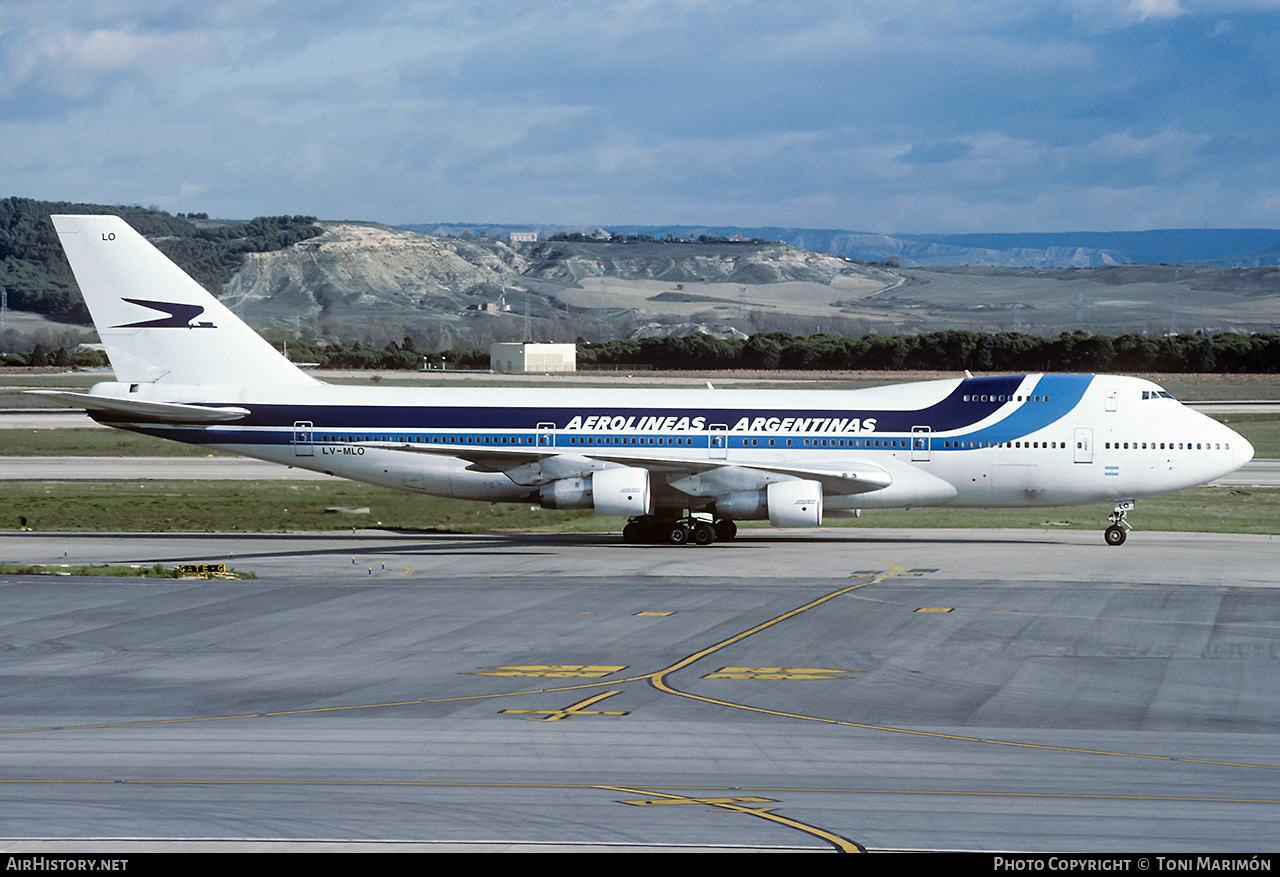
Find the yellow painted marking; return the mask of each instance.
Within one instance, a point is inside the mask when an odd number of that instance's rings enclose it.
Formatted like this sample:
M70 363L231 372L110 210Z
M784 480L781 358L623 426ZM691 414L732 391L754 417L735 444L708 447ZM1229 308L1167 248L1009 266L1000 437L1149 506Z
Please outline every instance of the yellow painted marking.
M704 804L718 810L740 813L757 817L798 830L819 838L831 844L839 851L848 853L865 852L863 846L826 830L778 815L769 808L748 807L732 801L722 801L706 800ZM659 795L670 800L674 803L696 803L696 801L679 795ZM615 787L601 786L623 792L643 794L640 790L622 787Z
M880 574L868 581L841 589L818 598L804 605L775 617L727 639L696 652L668 667L649 676L655 687L667 692L696 698L696 696L675 690L665 684L665 677L707 656L791 618L843 595L883 580L904 569L896 564L890 564L893 569Z
M922 607L915 610L915 612L922 613L945 613L954 611L954 608L934 607Z
M635 616L669 616L675 614L673 611L643 611L641 612L634 613Z
M778 679L809 680L842 678L844 673L861 672L836 669L769 667L724 667L701 678L714 679L726 678L731 679L757 679L774 680Z
M590 710L584 709L602 700L620 693L616 690L595 695L578 703L562 709L556 710L515 709L501 710L500 714L512 714L523 715L533 721L566 721L584 715L601 715L620 716L627 715L629 711L606 711Z
M702 702L764 714L869 730L883 731L923 737L1052 751L1206 764L1280 770L1280 764L1242 763L1161 755L1090 749L984 738L854 722L760 708L676 690L666 681L666 677L704 657L766 629L843 595L904 573L905 567L886 562L893 568L878 574L870 580L835 591L693 654L649 676L652 685L662 691Z
M905 568L887 562L893 569L877 574L868 581L835 591L691 655L660 671L620 679L544 688L393 702L357 704L245 714L220 715L91 724L0 729L0 735L59 731L71 731L261 718L454 702L567 691L648 680L659 690L707 703L764 714L853 728L964 742L1071 753L1268 770L1280 770L1280 764L1232 761L1038 744L876 725L753 707L676 690L665 681L666 676L708 655L810 609L850 592L885 580L901 572ZM1237 799L1226 799L1088 795L1059 795L1055 797L1110 798L1130 800L1180 800L1232 801ZM616 791L639 792L612 786L592 786ZM28 781L0 779L0 785ZM429 783L398 783L402 785L433 785ZM999 795L1003 793L954 793ZM858 572L850 577L862 577L866 573ZM1264 799L1258 803L1280 803ZM1053 797L1029 793L1036 797ZM884 790L862 790L871 793Z
M689 797L685 798L671 798L632 800L624 800L619 803L637 806L704 804L755 803L779 803L774 799L759 797L735 797L713 798L700 798Z
M624 669L626 665L607 666L603 665L513 665L509 666L488 667L486 671L479 671L466 674L473 675L520 677L571 678L583 677L588 678L599 678Z
M662 794L651 789L693 790L693 787L657 786L645 791L610 785L561 783L474 782L391 780L294 780L220 779L201 777L181 779L104 778L100 779L0 779L0 786L29 785L198 785L380 787L483 788L531 788L592 789L639 794ZM1087 793L1020 792L969 790L857 788L766 787L757 790L774 794L797 793L857 795L890 795L1051 799L1231 804L1257 804L1280 805L1280 798L1241 798L1164 795L1131 795ZM699 802L700 799L671 794L672 803Z

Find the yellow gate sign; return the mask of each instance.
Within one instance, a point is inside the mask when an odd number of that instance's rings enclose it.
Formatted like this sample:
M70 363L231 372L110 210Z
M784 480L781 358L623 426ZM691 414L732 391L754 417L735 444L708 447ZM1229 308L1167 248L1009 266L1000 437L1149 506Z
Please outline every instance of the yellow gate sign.
M225 575L226 571L225 564L217 563L219 564L181 564L177 566L177 570L181 577L185 578L189 576L194 576L198 578L210 578Z

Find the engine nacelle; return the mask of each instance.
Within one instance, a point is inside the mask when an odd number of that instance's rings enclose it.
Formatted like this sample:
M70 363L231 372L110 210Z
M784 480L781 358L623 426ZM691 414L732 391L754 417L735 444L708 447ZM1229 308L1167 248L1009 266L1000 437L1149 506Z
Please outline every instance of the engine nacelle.
M595 511L599 514L627 516L651 513L650 477L648 469L633 467L619 467L597 471L592 475Z
M593 508L592 481L590 476L559 479L542 486L539 490L539 501L544 508L558 509L559 510Z
M768 503L766 491L762 490L736 491L716 497L715 504L715 516L732 520L765 520L768 516Z
M797 480L770 484L766 487L768 514L771 526L784 527L817 527L822 525L823 501L822 485L818 482L809 480Z
M541 487L539 493L541 503L544 507L556 509L574 509L593 508L598 514L625 516L649 514L652 510L649 474L647 470L635 467L617 467L597 471L583 477L559 479Z
M717 496L715 502L715 514L719 517L735 520L769 520L772 526L785 527L816 527L821 525L823 513L823 497L821 483L809 480L795 480L770 484L760 490L736 491Z

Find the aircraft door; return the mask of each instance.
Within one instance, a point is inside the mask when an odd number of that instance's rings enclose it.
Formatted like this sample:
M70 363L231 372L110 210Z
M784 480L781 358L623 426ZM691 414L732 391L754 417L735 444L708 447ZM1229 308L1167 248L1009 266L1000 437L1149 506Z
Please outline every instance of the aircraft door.
M1107 388L1105 391L1105 410L1108 412L1114 412L1118 411L1118 390L1114 388Z
M911 458L912 462L929 462L931 458L931 426L913 426L912 431Z
M313 423L309 421L296 421L293 428L293 441L296 457L305 457L314 456L313 435Z
M710 426L709 439L709 459L727 459L727 425L723 424L714 424Z
M1075 437L1074 462L1079 463L1093 463L1093 430L1089 428L1076 428L1074 432Z
M556 445L555 438L556 423L545 422L537 424L537 443L538 447L553 447Z

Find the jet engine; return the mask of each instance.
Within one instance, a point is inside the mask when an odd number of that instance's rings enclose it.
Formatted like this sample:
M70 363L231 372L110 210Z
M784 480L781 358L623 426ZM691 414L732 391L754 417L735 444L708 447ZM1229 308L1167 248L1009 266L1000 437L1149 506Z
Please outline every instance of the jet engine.
M821 483L810 480L794 480L768 484L763 490L737 491L716 497L715 512L717 516L734 520L762 520L767 517L773 527L817 527L821 525L823 513L823 496Z
M652 510L648 470L635 467L618 467L596 471L586 476L559 479L542 486L539 492L540 501L543 507L555 509L578 509L591 508L601 515L631 516L649 514Z

